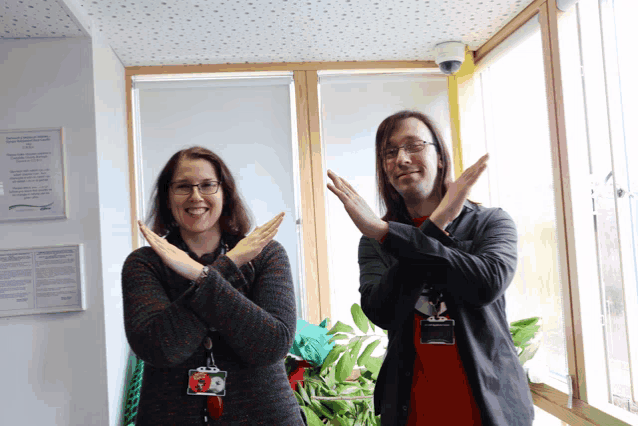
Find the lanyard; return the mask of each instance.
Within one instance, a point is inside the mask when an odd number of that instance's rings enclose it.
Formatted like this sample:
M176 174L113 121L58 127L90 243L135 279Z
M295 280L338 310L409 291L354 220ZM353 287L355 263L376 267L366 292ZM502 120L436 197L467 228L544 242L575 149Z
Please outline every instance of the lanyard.
M423 295L427 297L429 303L431 303L434 307L436 319L438 316L447 309L443 300L443 295L441 291L437 292L434 288L430 287L426 287L423 291Z
M210 373L210 377L204 379L208 393L203 394L207 396L207 400L203 410L203 417L204 425L209 425L209 420L221 418L223 410L223 402L221 396L225 396L225 384L227 377L227 371L220 371L215 364L212 347L213 346L211 337L208 332L203 343L207 353L206 368L199 367L198 371ZM220 239L221 247L220 255L227 254L228 246ZM210 331L215 331L212 327ZM214 392L211 395L210 391Z

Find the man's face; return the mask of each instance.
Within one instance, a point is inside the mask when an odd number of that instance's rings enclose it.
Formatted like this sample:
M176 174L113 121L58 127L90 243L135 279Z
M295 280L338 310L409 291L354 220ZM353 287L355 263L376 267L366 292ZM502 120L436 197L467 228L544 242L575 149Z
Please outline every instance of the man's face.
M433 193L438 171L438 168L442 166L434 145L428 144L421 152L408 153L403 149L399 150L396 158L384 160L385 169L390 183L404 199L428 199ZM398 148L410 143L422 141L429 142L434 142L434 137L426 125L417 118L411 117L402 121L390 137L386 148Z

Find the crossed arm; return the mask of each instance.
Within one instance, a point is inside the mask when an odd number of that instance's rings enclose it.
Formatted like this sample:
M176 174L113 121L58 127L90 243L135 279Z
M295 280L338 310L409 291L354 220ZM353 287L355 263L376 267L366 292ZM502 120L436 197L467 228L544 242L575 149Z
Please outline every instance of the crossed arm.
M360 289L364 313L376 324L387 329L397 328L411 312L424 286L429 285L451 296L455 303L479 308L491 303L503 294L513 278L517 261L517 235L514 223L510 216L501 209L494 209L480 233L471 240L459 241L446 235L432 224L424 224L424 231L413 226L391 222L387 240L380 246L368 238L362 237L359 247Z
M220 256L211 266L211 271L198 290L191 288L174 301L170 301L162 284L162 263L148 248L132 253L125 262L122 275L125 326L127 337L132 349L142 359L158 367L169 367L179 365L188 359L198 348L210 327L215 327L242 361L251 365L267 365L283 359L293 342L296 329L296 308L292 278L288 258L282 246L273 240L254 263L259 272L254 281L250 300L236 289L245 284L250 269L246 266L240 269L225 255Z

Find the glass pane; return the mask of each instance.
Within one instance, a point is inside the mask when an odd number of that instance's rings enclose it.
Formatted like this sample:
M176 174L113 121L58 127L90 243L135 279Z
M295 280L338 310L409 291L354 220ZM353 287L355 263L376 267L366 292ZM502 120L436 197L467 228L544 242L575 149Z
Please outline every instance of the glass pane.
M467 131L464 137L464 159L467 167L486 151L490 154L487 177L481 185L489 185L489 191L481 190L481 200L488 206L500 207L510 214L516 223L518 232L518 264L515 277L506 293L508 322L536 316L541 317L541 332L538 337L540 347L534 358L525 365L532 370L531 375L555 388L567 393L566 375L567 369L561 283L558 266L559 258L556 224L554 184L541 38L538 19L534 18L511 36L509 47L490 60L475 77L475 84L482 87L474 92L482 96L485 130L477 127L477 135L471 135L470 140L485 141L475 144L468 142Z
M628 3L582 0L573 8L559 17L559 43L566 123L572 208L574 216L579 293L581 306L588 402L616 416L622 416L615 407L638 414L638 407L632 394L632 377L638 368L638 357L631 366L630 338L632 326L638 332L630 318L637 310L636 289L635 203L630 195L632 169L631 144L627 144L626 136L635 128L634 120L622 120L622 115L635 109L635 96L626 88L636 86L631 81L623 88L619 77L620 65L633 55L633 49L620 52L622 26L616 26L619 11L627 12ZM613 3L626 6L614 11Z
M299 191L294 179L295 169L298 165L294 148L297 144L296 132L292 125L292 118L295 107L291 102L291 76L284 77L236 80L217 79L209 82L198 79L173 81L164 85L160 82L138 83L140 136L140 168L142 176L142 211L145 217L151 191L161 169L176 151L195 145L207 147L222 157L234 176L240 193L254 217L256 226L260 226L282 211L287 212L275 238L284 246L290 261L297 302L297 317L303 319L302 290L303 263L300 255L297 222L300 218L296 207Z
M450 139L449 114L446 77L438 75L397 75L367 76L320 76L320 96L322 120L322 136L325 151L324 181L328 168L349 182L379 216L385 214L380 211L377 193L375 171L375 137L378 126L388 116L403 109L415 109L430 115L439 124L448 146ZM326 206L327 212L331 315L332 323L340 321L350 325L356 329L350 310L353 303L360 304L358 250L361 233L352 222L338 198L326 188ZM375 349L374 356L384 355L383 346L387 346L387 339L377 326L375 333L383 337L382 344Z
M627 38L633 37L635 22L630 22L629 17L635 18L638 13L638 7L635 2L624 0L600 2L606 69L606 78L609 86L610 120L614 174L616 186L614 194L617 205L621 274L621 291L617 298L616 306L622 308L617 328L621 330L618 335L626 338L619 345L625 347L624 352L616 357L622 361L626 379L629 383L611 403L629 411L634 414L638 414L638 260L637 252L638 209L638 145L636 141L638 126L634 118L638 112L638 86L633 75L627 67L635 62L634 49L630 47Z

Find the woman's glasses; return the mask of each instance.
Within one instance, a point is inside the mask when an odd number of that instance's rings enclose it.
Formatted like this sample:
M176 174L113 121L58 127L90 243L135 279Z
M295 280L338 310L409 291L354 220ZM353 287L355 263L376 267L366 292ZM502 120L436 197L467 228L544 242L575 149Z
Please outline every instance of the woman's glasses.
M220 186L221 182L215 181L208 181L197 184L190 184L181 182L177 182L171 183L170 187L175 195L189 195L192 191L192 187L197 187L200 193L206 195L211 195L217 193Z

